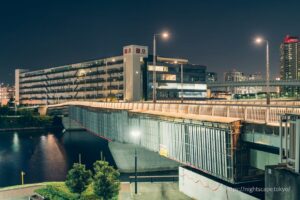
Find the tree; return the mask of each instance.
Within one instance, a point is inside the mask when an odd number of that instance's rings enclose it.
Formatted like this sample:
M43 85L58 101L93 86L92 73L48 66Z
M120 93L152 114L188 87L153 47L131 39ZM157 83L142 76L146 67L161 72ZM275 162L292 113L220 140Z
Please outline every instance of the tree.
M118 171L116 170L106 162L104 161L96 161L94 164L94 172L95 170L93 189L94 187L94 193L99 197L105 200L109 200L118 195L120 187L119 175L120 175Z
M86 169L85 165L77 163L75 163L70 171L68 172L66 181L65 183L70 190L75 193L79 193L81 195L82 192L85 191L88 186L91 182L91 178L92 174L90 170L86 170Z

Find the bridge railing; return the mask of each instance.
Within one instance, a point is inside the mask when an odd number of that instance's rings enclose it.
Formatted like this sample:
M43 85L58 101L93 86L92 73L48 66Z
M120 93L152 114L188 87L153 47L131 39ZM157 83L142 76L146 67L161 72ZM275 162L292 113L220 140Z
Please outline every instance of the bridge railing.
M280 115L288 113L300 114L300 106L280 105L273 105L269 106L261 105L254 105L242 104L238 105L232 104L213 104L181 104L175 103L171 104L161 103L139 102L133 103L129 103L121 102L123 103L98 102L75 101L54 105L47 106L49 107L65 106L70 105L75 105L100 108L120 109L135 110L141 112L153 111L157 113L157 114L162 113L186 114L199 115L217 116L222 117L239 118L250 122L263 123L275 125L279 126Z

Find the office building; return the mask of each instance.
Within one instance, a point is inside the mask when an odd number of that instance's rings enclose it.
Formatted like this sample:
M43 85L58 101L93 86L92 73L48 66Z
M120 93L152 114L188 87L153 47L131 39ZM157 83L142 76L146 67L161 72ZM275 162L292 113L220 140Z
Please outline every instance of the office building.
M225 82L232 82L251 81L262 80L262 77L261 73L246 74L242 72L240 72L236 70L231 70L233 71L225 72L224 76ZM229 88L228 87L227 92L231 92L233 94L256 94L260 92L263 92L263 87L253 86L242 86L240 87Z
M201 99L206 97L206 88L205 80L206 66L189 64L187 59L167 58L158 56L156 67L153 66L153 56L148 54L148 46L130 45L123 48L123 54L121 55L73 64L31 71L24 69L17 69L15 74L16 98L17 103L22 104L50 104L74 100L114 101L118 100L131 101L152 100L153 86L153 70L155 70L157 75L156 87L157 95L157 100L177 99L182 96L186 99ZM183 84L181 84L181 69L183 69Z
M224 73L224 81L227 82L235 82L246 81L247 79L246 75L242 72L237 71L237 70L234 69L230 71ZM231 88L228 88L227 91L233 94L242 94L246 93L247 88L245 87L235 87Z
M7 105L10 100L14 100L15 96L15 90L13 86L6 85L2 83L0 85L0 103L2 106Z
M291 36L287 35L284 39L284 40L280 47L281 56L280 57L280 79L283 80L299 80L300 78L300 42L298 37ZM298 96L300 93L300 87L293 87L289 86L287 87L282 87L281 90L282 95L289 96Z

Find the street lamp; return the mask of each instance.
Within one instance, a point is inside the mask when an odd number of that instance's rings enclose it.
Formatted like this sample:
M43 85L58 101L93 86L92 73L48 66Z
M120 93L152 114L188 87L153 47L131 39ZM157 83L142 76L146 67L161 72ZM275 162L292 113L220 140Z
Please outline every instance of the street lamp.
M134 159L135 157L134 161L135 159L135 194L137 194L137 149L135 146L135 154ZM140 131L136 130L132 130L131 133L131 134L133 137L134 138L138 140L139 138L140 140Z
M162 33L154 34L153 37L153 103L156 103L156 36L160 36L164 39L165 39L169 38L169 34L168 32L164 32Z
M268 40L265 39L261 37L257 37L255 40L256 45L257 44L260 44L265 43L266 45L266 94L267 92L266 97L266 104L269 105L270 103L270 73L269 56L269 44Z
M24 185L24 180L25 172L23 171L21 171L21 185Z

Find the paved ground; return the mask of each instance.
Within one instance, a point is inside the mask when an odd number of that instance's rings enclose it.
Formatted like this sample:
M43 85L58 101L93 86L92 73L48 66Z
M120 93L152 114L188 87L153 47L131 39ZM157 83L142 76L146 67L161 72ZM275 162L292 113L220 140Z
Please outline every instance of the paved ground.
M180 163L171 160L161 156L156 152L153 152L139 146L131 144L126 144L115 142L109 142L109 147L113 157L120 172L126 173L130 173L134 172L134 156L135 148L137 149L138 159L138 172L149 172L160 171L177 170L180 164Z
M134 183L130 184L131 183L123 183L121 186L121 190L119 195L119 199L122 200L175 200L192 200L189 197L180 192L179 193L178 183L170 182L152 183L148 183L144 182L142 183L138 183L138 193L136 196L134 193Z
M32 195L34 193L34 189L35 190L43 186L44 185L34 185L36 186L31 186L15 189L1 190L0 193L0 199L3 200L28 200L28 196Z
M122 200L178 200L191 200L191 199L179 191L178 184L177 182L171 182L149 183L143 182L138 184L138 193L136 196L134 193L134 183L122 182L119 195L119 199ZM22 188L16 189L0 190L0 200L28 200L28 197L33 194L36 189L42 187L42 185L38 185L34 186L30 186Z

